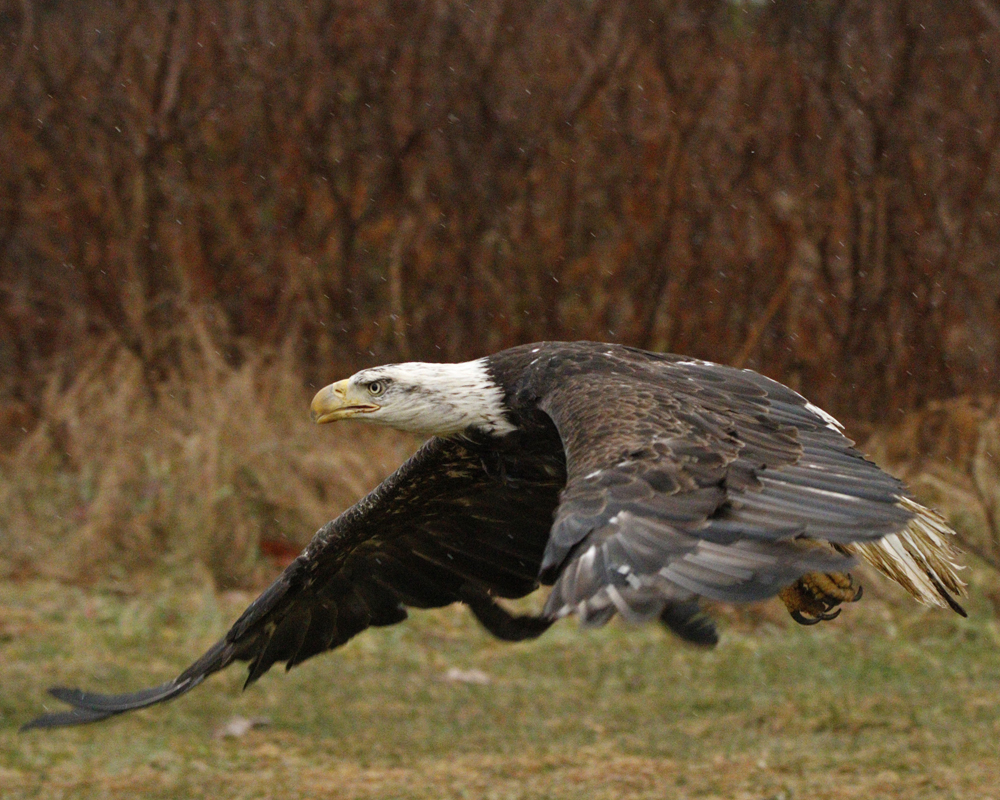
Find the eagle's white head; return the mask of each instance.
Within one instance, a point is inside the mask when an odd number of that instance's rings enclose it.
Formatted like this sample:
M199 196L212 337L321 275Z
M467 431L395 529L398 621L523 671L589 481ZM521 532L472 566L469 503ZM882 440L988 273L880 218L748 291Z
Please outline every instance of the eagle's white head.
M347 418L353 418L410 432L444 436L458 434L471 428L499 436L515 430L503 406L503 391L491 378L485 359L454 364L412 362L382 366L363 370L348 378L325 387L316 394L311 405L312 419L319 424Z

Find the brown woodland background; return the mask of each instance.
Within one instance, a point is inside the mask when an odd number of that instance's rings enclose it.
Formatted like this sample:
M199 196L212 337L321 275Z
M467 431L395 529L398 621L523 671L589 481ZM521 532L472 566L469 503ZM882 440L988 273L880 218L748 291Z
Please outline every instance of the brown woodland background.
M857 423L891 423L935 400L994 392L1000 365L1000 7L994 0L781 0L762 4L719 0L378 1L175 0L163 3L0 0L0 421L7 460L6 533L38 526L89 531L75 552L92 558L174 537L177 471L190 470L190 493L219 484L189 528L215 530L216 574L240 575L240 543L302 528L303 491L275 490L285 472L300 474L319 516L330 511L329 474L281 450L224 468L235 442L293 434L250 408L286 395L298 415L305 391L361 366L401 359L455 360L538 339L612 340L753 367L802 389L816 402ZM231 506L238 501L262 522L240 533ZM27 544L8 572L39 561ZM173 445L155 438L170 424L179 432ZM195 428L210 418L215 439ZM204 384L217 400L195 397Z

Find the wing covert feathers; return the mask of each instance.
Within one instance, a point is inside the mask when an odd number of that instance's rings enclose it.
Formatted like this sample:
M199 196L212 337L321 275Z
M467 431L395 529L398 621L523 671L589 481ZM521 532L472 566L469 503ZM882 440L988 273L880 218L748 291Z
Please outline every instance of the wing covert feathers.
M858 453L836 420L788 388L754 372L667 356L658 357L609 346L600 351L581 347L557 353L559 379L549 379L539 405L552 417L565 446L568 476L543 562L543 574L556 582L545 611L554 616L576 614L587 624L601 624L617 613L632 621L652 618L669 606L702 597L729 602L765 599L810 572L847 572L855 555L870 562L922 602L961 609L951 596L962 592L948 526L942 519L908 498L904 485Z

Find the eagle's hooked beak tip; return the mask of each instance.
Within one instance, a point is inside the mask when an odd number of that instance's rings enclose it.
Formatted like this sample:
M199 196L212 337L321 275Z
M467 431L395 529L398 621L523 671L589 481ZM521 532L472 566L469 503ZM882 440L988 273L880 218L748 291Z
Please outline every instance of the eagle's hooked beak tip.
M312 401L310 408L310 415L313 422L319 424L333 421L341 417L345 409L347 380L342 380L327 386L318 391Z
M362 402L348 402L348 380L342 380L325 387L315 394L311 404L310 413L312 421L318 424L322 424L362 414L370 413L379 409L378 405Z

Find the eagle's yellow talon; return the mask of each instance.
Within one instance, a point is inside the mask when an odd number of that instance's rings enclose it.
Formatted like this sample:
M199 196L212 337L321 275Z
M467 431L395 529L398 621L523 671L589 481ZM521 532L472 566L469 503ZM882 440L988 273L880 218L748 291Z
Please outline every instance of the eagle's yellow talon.
M794 620L800 624L809 625L836 618L841 610L838 606L845 602L856 602L862 595L862 590L849 573L809 573L781 591L779 596L785 604Z

